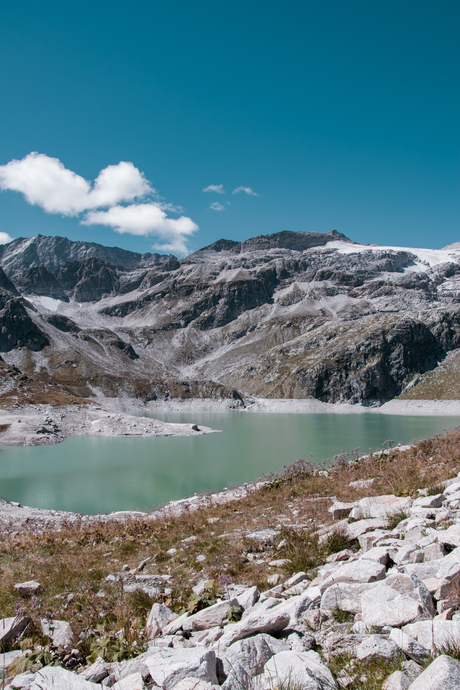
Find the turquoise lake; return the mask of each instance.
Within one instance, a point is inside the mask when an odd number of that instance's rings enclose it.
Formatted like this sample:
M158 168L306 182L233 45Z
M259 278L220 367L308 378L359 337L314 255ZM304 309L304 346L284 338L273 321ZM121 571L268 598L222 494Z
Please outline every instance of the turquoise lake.
M360 446L362 454L379 447L388 439L404 443L451 429L460 424L460 417L416 417L373 414L291 414L231 412L221 413L175 413L161 414L157 412L149 416L172 422L194 423L222 430L222 433L187 437L129 438L73 437L58 445L31 447L3 447L0 453L0 496L29 506L73 511L88 514L119 510L153 508L170 500L255 480L261 475L274 471L300 458L307 458L317 462Z

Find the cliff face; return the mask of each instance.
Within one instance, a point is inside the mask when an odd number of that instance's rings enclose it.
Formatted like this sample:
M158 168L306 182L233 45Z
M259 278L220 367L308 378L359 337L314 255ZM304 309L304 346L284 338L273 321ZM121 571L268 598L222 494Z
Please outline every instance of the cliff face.
M223 239L179 261L174 256L142 255L92 244L39 236L26 240L17 240L0 248L2 329L0 352L9 352L17 364L80 395L90 396L96 391L111 395L167 396L188 387L188 396L199 397L206 391L228 390L225 396L254 395L265 397L314 397L328 402L349 401L370 404L385 402L410 387L414 396L419 381L460 347L460 249L455 247L435 251L357 245L335 231L328 233L278 233L238 242Z

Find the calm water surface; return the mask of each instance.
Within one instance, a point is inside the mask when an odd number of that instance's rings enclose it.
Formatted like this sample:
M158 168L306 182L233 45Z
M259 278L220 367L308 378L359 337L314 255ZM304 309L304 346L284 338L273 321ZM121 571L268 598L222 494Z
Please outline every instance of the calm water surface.
M0 454L0 496L30 506L74 511L88 514L108 511L155 507L168 501L257 479L261 474L273 471L300 458L310 459L311 453L315 462L329 458L343 450L347 451L360 446L363 453L381 446L387 438L404 443L450 429L460 424L460 417L414 417L371 414L291 414L226 412L222 413L175 413L161 414L156 412L150 416L173 422L195 423L223 430L222 433L193 437L127 438L73 437L58 445L20 448L3 448Z

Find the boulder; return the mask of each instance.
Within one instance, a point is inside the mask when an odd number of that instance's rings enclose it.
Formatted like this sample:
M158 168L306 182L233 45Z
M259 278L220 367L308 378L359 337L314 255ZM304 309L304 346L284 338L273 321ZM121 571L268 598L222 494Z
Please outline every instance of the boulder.
M56 647L61 646L72 645L73 633L69 623L65 621L42 619L40 621L41 628L43 635L47 635L51 640L53 645Z
M227 675L231 675L234 669L239 665L243 668L246 673L251 677L262 673L266 662L273 656L283 651L287 651L287 647L280 641L266 634L260 634L253 637L237 641L227 649L222 659L223 663L224 671Z
M364 583L353 584L341 583L329 587L323 594L321 599L320 608L323 611L332 611L337 608L341 610L356 614L361 612L361 595L375 585Z
M20 616L14 617L0 619L0 642L2 646L6 646L12 643L16 637L22 634L31 622L31 618L26 616Z
M30 687L30 690L97 690L101 686L85 680L76 674L58 666L54 667L50 666L46 666L35 673L34 681Z
M338 687L332 674L322 660L319 654L313 651L303 652L284 651L277 654L268 661L262 674L255 679L257 688L300 687L304 690L332 690Z
M394 561L393 557L395 553L395 549L387 546L382 546L378 545L380 546L375 546L366 551L362 558L375 561L386 567L390 564L390 559Z
M366 625L379 627L386 626L398 627L425 618L432 618L434 611L431 595L423 583L416 578L401 574L389 577L386 581L363 593L361 597L362 613L362 620Z
M139 673L134 673L118 681L112 686L113 690L145 690L146 687L144 683L142 675Z
M217 626L221 626L226 622L228 613L233 602L223 601L203 609L185 619L182 625L182 629L185 631L196 631L205 630Z
M457 690L460 686L460 662L446 655L441 655L434 660L418 677L410 686L410 690Z
M352 540L358 538L362 535L368 532L372 532L378 529L384 530L387 525L387 518L371 518L367 519L359 520L348 525L346 531L348 538Z
M409 635L405 633L403 629L393 628L390 632L390 639L412 660L418 663L424 663L430 656L430 650L420 644Z
M288 625L290 621L290 612L277 611L276 606L268 610L258 612L259 607L241 620L239 623L227 625L223 636L219 639L219 645L220 649L225 649L237 641L260 633L276 633L285 629Z
M385 681L382 686L382 690L406 690L410 687L411 682L407 675L400 671L394 671Z
M338 501L335 501L332 506L327 510L332 516L333 519L342 519L348 517L351 511L355 507L356 503L355 502L351 503L346 503Z
M449 546L450 547L460 547L460 525L454 524L446 530L438 530L438 539L441 543Z
M155 603L153 605L147 620L146 625L147 639L152 640L156 638L166 627L170 623L178 619L178 615L176 614L163 604Z
M387 495L383 496L378 496L362 498L356 504L350 514L350 518L358 520L370 518L386 518L393 514L408 510L413 502L410 498L401 497L397 497L393 495Z
M450 645L456 646L460 637L460 621L456 620L425 620L403 626L402 632L411 640L420 645L431 654L446 648ZM393 636L392 639L398 644L398 640Z
M213 684L217 684L216 667L216 659L214 651L208 650L203 647L195 647L174 650L170 649L163 649L158 653L146 658L145 663L154 683L166 690L171 690L183 679L191 677Z
M329 587L340 582L349 583L368 583L375 582L384 578L386 573L385 566L377 562L363 558L348 563L336 569L324 582L320 584L321 594Z
M396 661L401 653L400 648L391 640L377 634L367 636L358 646L355 653L357 658L362 661L368 661L382 659L391 662Z
M237 604L245 610L250 608L255 605L261 595L257 586L254 586L246 589L234 597Z
M14 584L14 588L24 597L30 597L37 594L41 593L43 590L43 588L39 582L31 580L33 581L28 581L21 583Z

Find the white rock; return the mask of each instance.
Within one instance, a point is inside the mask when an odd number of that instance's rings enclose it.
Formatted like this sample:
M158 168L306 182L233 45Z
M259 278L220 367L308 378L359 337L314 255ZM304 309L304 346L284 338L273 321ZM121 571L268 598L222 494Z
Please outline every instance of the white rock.
M431 595L423 583L413 576L398 574L387 578L385 582L376 586L361 596L362 614L362 620L366 625L379 627L384 626L398 627L424 618L432 618L434 611Z
M313 651L301 652L285 651L275 655L265 665L264 673L256 678L257 687L264 688L279 688L282 684L286 687L298 687L304 690L330 690L338 688L336 682L328 668L321 659L320 655Z
M375 546L366 551L363 558L375 561L382 565L387 566L390 560L394 560L395 549L390 547L384 546Z
M441 655L434 660L418 677L410 686L410 690L457 690L460 686L460 663L454 659L445 655Z
M146 625L147 638L150 640L155 639L166 627L170 623L178 618L178 615L176 614L163 604L154 603L148 617Z
M174 619L163 628L162 633L164 635L175 635L178 631L182 629L182 626L187 618L191 615L188 611L180 616Z
M222 659L225 673L230 676L234 668L239 664L250 677L257 675L263 672L264 667L267 661L274 655L283 651L287 651L287 647L283 643L267 634L260 634L253 637L237 641L227 649Z
M411 682L407 675L400 671L394 671L385 681L382 686L382 690L406 690L410 687Z
M319 587L311 586L301 594L297 596L292 597L286 601L278 605L275 611L277 615L281 615L285 614L289 616L289 621L286 627L295 628L301 624L305 612L311 609L318 608L321 600L321 592Z
M349 583L365 583L374 582L383 579L386 573L386 567L372 560L362 558L355 561L347 563L334 571L324 582L320 584L320 589L322 593L329 587L340 582Z
M42 633L50 637L54 646L72 645L73 633L69 623L65 621L60 621L56 620L50 621L46 619L41 619L40 622Z
M436 562L437 568L435 577L442 580L454 580L460 577L460 548L456 548L449 554Z
M185 619L182 625L182 629L185 631L196 631L205 630L217 626L222 626L227 619L227 614L230 609L231 602L227 601L223 601L201 610Z
M426 649L431 653L441 649L450 644L456 644L460 637L460 621L454 620L424 620L404 626L401 631L412 640Z
M244 590L235 597L236 602L240 606L245 610L250 608L255 605L258 600L260 596L260 593L257 586L253 586Z
M19 674L12 679L8 687L12 690L29 690L33 683L35 677L34 673L27 672L25 673Z
M393 628L390 632L390 639L411 659L419 663L424 663L430 656L430 652L427 648L420 644L409 635L405 633L403 629Z
M341 519L347 517L350 513L352 509L356 506L356 502L350 503L346 503L338 501L335 501L332 506L327 511L332 515L333 519Z
M372 532L378 529L385 529L387 524L387 518L371 518L369 519L363 519L352 523L347 526L346 531L348 538L352 540L358 538L367 532Z
M367 497L359 500L351 512L350 517L357 520L372 518L386 518L391 515L399 512L408 510L413 502L410 498L401 497L397 497L393 495L387 495L383 496Z
M112 686L113 690L145 690L145 685L143 681L142 675L139 673L135 673L129 675L122 679L118 681Z
M393 641L385 638L380 635L370 635L360 643L356 650L356 657L362 661L368 661L376 659L384 659L388 661L395 661L400 654L400 649Z
M175 650L167 649L163 649L158 653L146 658L145 663L154 682L165 690L170 690L178 683L185 678L190 677L200 679L212 684L217 684L216 669L216 659L214 651L205 649L204 647L196 647Z
M79 676L61 667L56 667L46 666L38 671L35 675L33 684L30 686L30 690L95 690L100 688L100 684L95 684L85 680Z
M80 675L84 679L94 683L99 683L105 678L109 675L108 666L109 665L100 655L94 663L83 671Z
M375 585L365 583L353 584L342 583L329 587L323 594L321 599L320 608L323 611L331 611L337 608L352 613L356 614L361 612L361 595Z
M443 491L443 493L446 497L451 494L455 493L460 490L460 481L455 481L457 482L454 482L448 486L447 485Z
M22 583L18 583L13 586L22 596L26 597L30 597L43 591L42 586L37 581L31 580L33 581L27 581Z
M419 498L414 500L412 504L412 508L437 508L441 507L442 503L446 496L442 493L430 496L423 496Z
M378 539L387 535L389 533L382 529L375 529L361 534L357 537L361 548L363 552L367 552L371 548L374 546Z
M438 540L442 543L452 547L460 547L460 525L454 524L446 530L438 530Z
M176 685L174 686L174 690L212 690L217 687L202 680L198 680L195 678L187 677L182 680Z
M439 560L445 556L446 552L443 543L433 543L423 548L424 562L435 560Z
M273 633L282 631L288 626L290 619L289 613L276 611L278 607L275 606L260 613L256 610L250 613L239 622L235 624L226 625L224 634L219 641L219 645L221 649L225 649L235 642L244 638L261 633ZM275 600L277 604L279 600Z
M283 583L283 589L288 589L304 581L309 579L307 574L303 571L296 573L293 575Z

